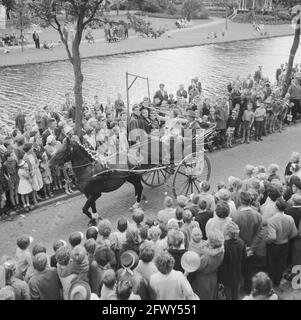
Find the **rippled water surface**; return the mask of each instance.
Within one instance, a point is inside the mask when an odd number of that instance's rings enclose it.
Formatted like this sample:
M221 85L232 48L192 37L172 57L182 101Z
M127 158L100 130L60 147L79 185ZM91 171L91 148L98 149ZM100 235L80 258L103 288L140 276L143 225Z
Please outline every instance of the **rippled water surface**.
M91 100L94 94L98 94L101 100L105 102L107 95L114 99L118 91L125 97L125 75L126 71L149 77L151 94L156 90L159 83L164 82L169 92L175 92L181 82L187 87L192 77L199 76L204 88L208 93L212 93L225 90L225 84L239 73L242 77L254 72L259 64L264 66L264 74L274 81L276 68L288 59L289 51L293 40L291 36L280 38L211 45L199 47L185 48L118 56L87 59L83 61L84 85L84 95L87 101ZM68 91L72 93L73 83L73 74L71 64L67 61L15 67L0 68L0 119L11 121L19 106L30 112L48 103L61 103L64 99L64 93ZM147 95L146 83L138 79L133 86L130 93L130 101L135 103ZM298 52L296 61L301 62L301 54Z

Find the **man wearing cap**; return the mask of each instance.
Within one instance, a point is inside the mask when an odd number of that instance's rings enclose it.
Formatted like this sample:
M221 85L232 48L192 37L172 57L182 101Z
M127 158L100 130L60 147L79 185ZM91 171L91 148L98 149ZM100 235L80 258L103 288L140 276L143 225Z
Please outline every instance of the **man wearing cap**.
M167 91L164 90L164 85L162 82L159 86L160 90L158 90L155 94L153 98L154 102L157 106L161 106L163 100L167 102L168 100L168 96Z
M57 123L55 119L56 118L51 118L50 117L48 126L49 125L48 129L45 130L42 135L42 140L44 147L46 144L48 136L52 135L58 138L59 134L59 129L57 127Z
M196 116L195 112L192 110L187 110L185 114L185 118L187 119L187 123L185 124L184 129L191 129L191 130L195 129L199 129L201 128Z

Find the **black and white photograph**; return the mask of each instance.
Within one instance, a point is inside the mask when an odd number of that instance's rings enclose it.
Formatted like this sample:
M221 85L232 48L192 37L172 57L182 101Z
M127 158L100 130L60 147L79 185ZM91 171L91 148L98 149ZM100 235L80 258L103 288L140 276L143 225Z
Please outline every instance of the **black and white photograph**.
M204 305L201 301L242 300L301 300L301 50L300 46L301 0L0 0L0 300L104 300L92 305L98 318L114 316L121 319L175 315L198 318ZM49 312L61 312L51 306Z

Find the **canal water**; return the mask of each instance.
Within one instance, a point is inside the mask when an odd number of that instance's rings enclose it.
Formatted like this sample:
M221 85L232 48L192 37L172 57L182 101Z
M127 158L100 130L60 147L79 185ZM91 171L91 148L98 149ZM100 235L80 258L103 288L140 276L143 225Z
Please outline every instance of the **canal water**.
M208 95L225 91L227 82L239 75L243 77L251 73L253 75L258 65L263 65L264 76L268 76L271 81L275 81L275 71L278 66L288 60L289 51L293 40L292 36L277 38L238 42L149 52L143 53L94 58L83 60L84 88L84 97L88 103L96 93L104 103L109 95L113 101L119 91L125 100L126 94L125 73L129 72L150 78L150 87L151 95L158 87L159 83L165 83L167 91L175 93L179 84L183 83L187 87L192 77L198 76L202 83L205 91ZM73 74L71 64L65 61L24 66L0 68L0 121L11 122L19 106L30 113L46 104L61 104L64 99L64 94L69 91L72 95L73 83ZM145 81L137 79L130 92L130 99L131 103L137 102L147 95L147 87ZM299 51L295 61L301 63L301 55Z

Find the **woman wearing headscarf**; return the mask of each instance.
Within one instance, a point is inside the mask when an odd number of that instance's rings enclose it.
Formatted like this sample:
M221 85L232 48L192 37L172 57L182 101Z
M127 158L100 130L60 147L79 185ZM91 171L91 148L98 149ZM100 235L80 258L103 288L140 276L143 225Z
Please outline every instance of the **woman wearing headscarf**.
M190 283L193 290L200 299L201 300L215 300L217 295L218 285L218 277L217 275L218 269L222 263L224 258L224 238L222 233L218 231L210 231L207 235L208 238L207 243L208 245L203 249L203 253L200 259L200 266L198 270L192 273L188 274L187 278Z
M243 261L246 256L246 249L244 241L239 238L239 227L232 220L225 226L224 233L225 240L224 244L225 252L223 261L218 271L219 283L223 284L225 289L225 293L227 300L238 300L239 286L241 278L242 268Z

